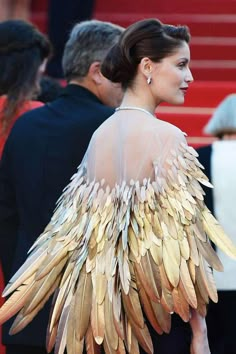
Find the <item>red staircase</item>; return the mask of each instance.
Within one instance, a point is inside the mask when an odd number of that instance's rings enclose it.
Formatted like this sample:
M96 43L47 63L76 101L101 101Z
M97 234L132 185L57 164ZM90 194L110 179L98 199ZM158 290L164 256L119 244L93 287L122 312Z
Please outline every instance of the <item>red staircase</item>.
M48 0L33 0L35 1L31 1L31 20L39 29L45 33L47 33L47 18L48 4Z
M125 27L138 20L146 18L159 18L163 23L180 24L187 24L192 34L191 47L191 67L195 80L187 94L184 106L176 107L165 105L159 106L156 113L159 118L173 123L188 134L189 143L195 147L212 142L212 138L205 136L202 130L215 108L228 94L236 92L236 0L230 0L161 0L133 0L129 1L125 0L114 1L96 0L94 18L119 24ZM45 34L47 31L47 16L48 0L33 0L32 5L32 14L31 19ZM0 353L4 354L4 348L0 344ZM0 288L2 283L0 269Z
M236 81L236 4L235 0L177 0L161 1L151 0L147 1L143 0L130 1L122 0L117 1L97 0L95 8L94 17L98 19L114 22L126 27L133 22L145 18L156 17L165 23L180 24L185 24L189 26L192 35L191 48L191 55L192 57L191 66L195 80L207 81L211 80L216 81ZM32 21L39 26L42 31L47 32L47 12L48 0L36 0L32 2Z
M184 106L180 107L172 107L165 105L158 107L157 112L157 116L161 119L171 122L179 127L188 134L189 143L195 147L206 144L211 143L212 138L205 136L202 130L212 114L215 108L228 94L236 92L236 4L235 0L180 0L159 1L153 0L139 0L127 2L126 0L120 0L116 2L104 0L97 0L94 17L98 19L114 22L126 27L130 24L138 20L145 18L159 18L163 23L180 24L184 24L189 27L192 37L190 46L191 48L191 68L195 81L191 86L187 94Z

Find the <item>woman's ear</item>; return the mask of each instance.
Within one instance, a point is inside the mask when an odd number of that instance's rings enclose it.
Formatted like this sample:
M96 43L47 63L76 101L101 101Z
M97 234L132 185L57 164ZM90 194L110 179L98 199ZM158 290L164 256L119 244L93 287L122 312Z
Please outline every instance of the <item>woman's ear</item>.
M140 63L140 69L143 74L147 77L149 77L151 75L153 68L153 63L148 57L144 57L144 59L143 57Z
M95 82L98 85L102 84L103 78L103 76L100 70L101 64L101 63L97 61L92 63L89 69L88 75L90 76L91 80Z

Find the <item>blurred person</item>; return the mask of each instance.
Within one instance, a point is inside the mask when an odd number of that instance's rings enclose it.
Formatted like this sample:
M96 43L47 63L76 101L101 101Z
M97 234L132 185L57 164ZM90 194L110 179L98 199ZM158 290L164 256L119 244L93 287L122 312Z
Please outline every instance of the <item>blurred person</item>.
M29 20L30 14L30 8L31 0L0 0L0 21L2 21L10 19L16 19Z
M89 20L92 18L95 2L95 0L53 0L49 0L48 13L48 34L51 42L52 42L54 50L54 54L47 68L47 72L49 76L57 78L63 78L62 59L65 44L67 40L72 27L77 23L87 20Z
M45 75L43 75L40 80L39 85L40 83L40 91L37 97L37 100L41 102L46 103L53 101L60 96L63 92L63 87L58 80L55 79Z
M50 219L57 200L65 186L81 161L93 132L114 112L114 107L118 106L123 96L123 92L120 84L114 84L104 77L100 70L101 63L108 51L118 40L123 29L110 23L98 21L86 21L74 26L66 45L63 58L63 67L68 84L59 98L21 116L15 124L6 143L0 166L0 255L3 265L4 279L9 279L10 273L14 272L25 259L29 248L44 228ZM3 342L6 346L8 354L44 354L46 329L49 311L49 305L41 313L39 317L32 321L30 326L15 336L10 336L8 332L12 321L3 326Z
M0 23L0 113L0 159L2 153L3 147L13 125L20 115L31 109L42 106L42 103L33 100L39 92L39 81L42 74L45 70L46 63L51 53L51 46L48 40L36 27L31 24L21 20L9 20Z
M46 299L55 292L47 340L48 352L55 345L56 354L65 352L80 354L85 346L88 353L99 353L102 347L106 353L116 353L201 354L209 354L205 316L209 297L217 302L217 292L213 281L211 268L222 270L221 262L209 243L210 238L229 255L236 258L236 248L223 231L204 204L202 184L211 187L196 157L196 151L188 146L183 133L177 127L155 118L156 107L162 102L179 105L184 103L186 92L193 79L189 66L190 61L189 32L186 26L175 26L163 24L157 19L147 19L133 24L123 32L118 43L113 46L102 63L101 72L108 79L115 83L121 83L125 91L120 107L94 132L81 164L62 194L50 222L32 247L27 260L10 281L5 292L5 296L18 289L0 311L0 322L20 311L12 329L12 335L23 329L44 305ZM12 300L23 299L12 308ZM30 291L28 298L21 298Z
M211 145L200 148L197 150L199 154L199 160L205 168L205 172L208 177L214 186L214 189L205 189L205 201L207 205L217 218L224 229L231 238L236 242L236 228L235 224L236 214L235 204L236 196L236 170L235 166L236 156L236 94L231 94L224 99L219 105L204 129L204 132L215 137L216 141ZM224 266L224 273L215 273L214 275L218 291L219 300L217 304L210 303L206 320L207 322L209 342L212 354L236 354L235 332L236 303L236 266L235 262L228 258L221 250L217 248L217 252Z

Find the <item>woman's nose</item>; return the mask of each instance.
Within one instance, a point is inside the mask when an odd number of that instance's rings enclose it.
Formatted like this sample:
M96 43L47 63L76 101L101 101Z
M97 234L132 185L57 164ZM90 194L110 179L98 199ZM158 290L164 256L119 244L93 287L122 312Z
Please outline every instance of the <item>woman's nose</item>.
M193 82L194 80L191 70L190 71L189 67L187 72L185 81L189 83Z

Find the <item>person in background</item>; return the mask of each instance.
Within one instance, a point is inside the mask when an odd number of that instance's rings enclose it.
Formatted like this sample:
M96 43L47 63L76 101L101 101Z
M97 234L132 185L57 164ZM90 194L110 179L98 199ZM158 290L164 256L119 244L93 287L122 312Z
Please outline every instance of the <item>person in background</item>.
M53 45L54 53L52 58L47 68L47 74L52 77L61 79L64 75L62 67L62 58L65 44L67 40L72 27L77 23L87 20L91 20L93 13L95 4L95 0L53 0L49 0L48 7L48 33L50 40Z
M205 173L208 177L214 186L214 189L205 188L205 201L208 207L215 215L224 229L231 238L236 242L236 226L235 222L236 216L235 202L236 198L236 167L235 163L236 159L236 94L231 94L224 99L219 105L204 129L204 132L213 136L217 140L211 145L202 147L197 150L199 155L199 160L205 168ZM236 300L236 265L234 261L227 257L221 250L217 249L219 255L224 267L224 273L215 272L214 276L216 281L219 299L217 304L210 303L206 320L207 322L209 342L212 354L236 354L235 329L236 308L235 304Z
M0 21L4 21L10 19L20 19L28 21L30 16L30 8L31 0L0 0Z
M118 106L123 96L123 91L119 83L114 84L103 76L100 69L101 63L110 48L118 41L123 29L113 24L94 20L83 22L74 26L65 47L63 58L63 68L68 84L59 98L37 109L26 113L18 119L13 128L6 143L0 166L0 256L3 266L4 277L7 281L11 275L26 258L28 250L51 218L56 202L65 186L81 161L93 132L114 112L114 107ZM32 321L30 326L14 337L8 334L12 321L3 326L3 342L6 346L6 354L46 354L45 345L46 326L49 313L49 305L41 312L39 317Z
M53 101L60 96L63 92L63 87L58 80L55 79L45 75L43 75L40 80L40 91L37 97L37 100L41 102L46 103Z
M2 153L5 142L13 125L20 115L29 110L43 105L41 103L33 100L37 95L40 89L39 82L42 74L45 70L46 64L51 52L51 46L49 40L33 25L22 20L8 20L0 23L0 113L0 158Z

